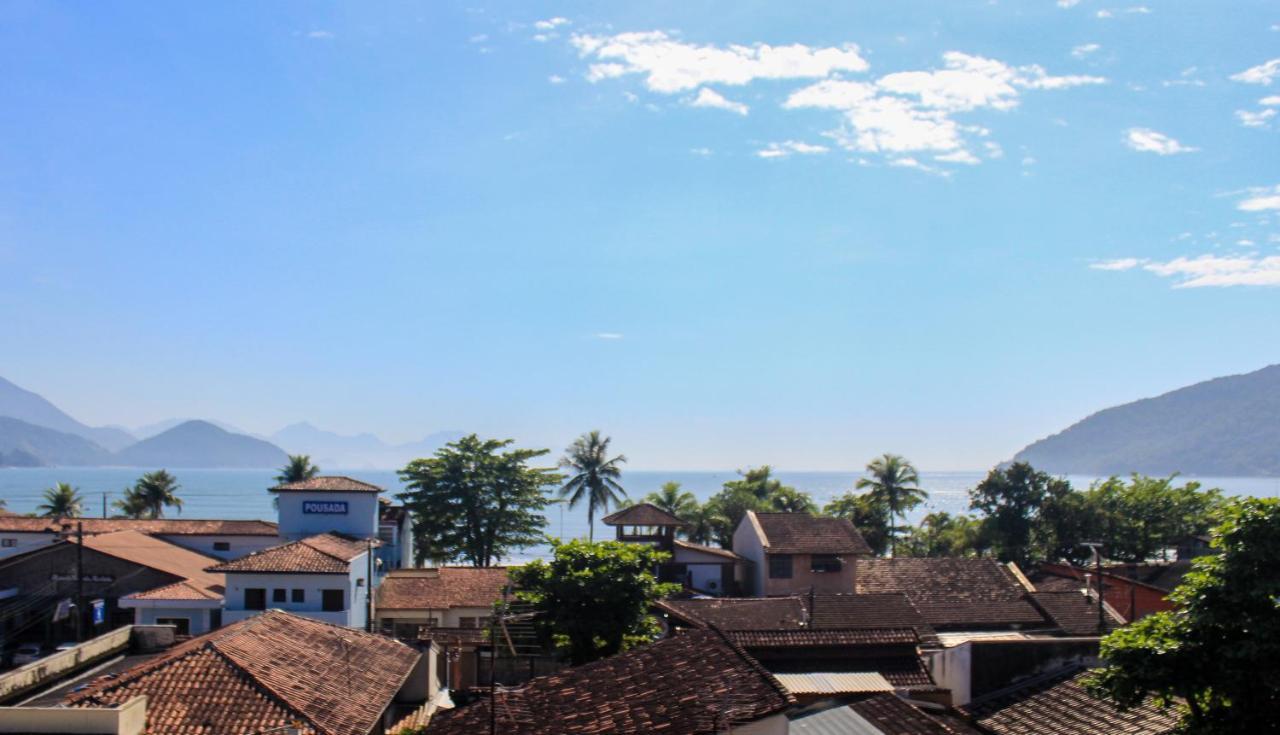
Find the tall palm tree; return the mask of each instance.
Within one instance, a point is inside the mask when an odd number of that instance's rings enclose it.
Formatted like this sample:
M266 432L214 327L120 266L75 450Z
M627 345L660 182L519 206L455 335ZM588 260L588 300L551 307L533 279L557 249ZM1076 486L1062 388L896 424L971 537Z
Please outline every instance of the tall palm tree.
M278 483L283 484L302 481L313 478L319 473L320 469L312 463L309 455L288 455L288 463L280 470L280 474L274 478Z
M663 484L659 491L649 493L643 500L683 520L691 522L697 514L699 506L697 499L692 493L682 490L679 482L670 481Z
M868 490L867 494L887 509L887 527L889 534L891 556L896 555L896 527L893 519L900 518L908 511L927 499L928 493L918 487L919 479L917 470L908 460L899 455L886 453L867 464L866 469L869 477L860 478L855 485L858 490Z
M176 493L180 488L175 478L163 469L145 474L136 482L131 494L133 501L140 505L144 508L146 517L156 519L164 517L164 507L175 507L180 513L183 503Z
M114 501L113 505L125 518L134 519L141 519L147 516L149 510L142 494L133 487L127 486L123 489L123 496L121 500Z
M561 467L572 469L575 474L560 488L560 496L568 499L571 509L585 499L587 503L589 530L589 540L594 541L594 516L597 510L604 512L620 500L619 495L626 498L626 492L618 482L621 475L620 465L627 461L623 454L607 459L610 437L601 437L599 430L593 430L576 439L560 462Z
M41 516L54 518L61 517L80 517L83 513L83 500L77 488L63 482L59 482L54 487L46 489L43 494L44 502L35 509Z

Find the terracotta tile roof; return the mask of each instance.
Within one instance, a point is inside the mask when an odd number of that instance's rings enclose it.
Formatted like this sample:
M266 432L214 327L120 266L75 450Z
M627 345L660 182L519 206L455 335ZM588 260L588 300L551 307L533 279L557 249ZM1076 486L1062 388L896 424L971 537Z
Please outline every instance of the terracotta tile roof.
M742 559L739 555L730 550L698 544L681 539L675 539L674 542L675 547L685 549L696 552L709 554L722 557L727 561L732 561Z
M147 732L180 735L219 735L258 732L302 720L304 732L328 735L365 735L374 729L421 655L415 650L389 638L324 623L273 609L185 643L112 679L100 680L66 700L70 706L90 707L115 705L141 694L147 696Z
M1095 735L1117 733L1128 735L1162 735L1173 732L1177 722L1176 710L1160 709L1151 702L1122 712L1113 703L1090 696L1080 683L1086 672L1075 668L1070 668L978 699L962 708L982 729L996 735Z
M175 576L186 582L193 592L181 593L188 594L197 593L200 599L220 599L225 589L225 577L205 570L218 560L137 531L127 530L84 537L83 542L86 548ZM198 599L193 596L174 599ZM75 539L70 539L68 543L76 543ZM150 599L170 599L154 597Z
M329 532L258 551L239 558L210 567L208 571L228 573L244 572L265 573L310 573L349 574L351 562L367 551L367 541Z
M1077 590L1072 591L1040 591L1030 594L1030 598L1045 614L1050 620L1066 634L1076 636L1093 636L1098 634L1098 610L1096 594L1090 597ZM1105 630L1109 632L1123 623L1109 606L1105 606Z
M892 694L879 694L848 705L851 710L871 724L884 735L973 735L977 732L963 723L932 716Z
M857 592L903 592L934 628L1001 627L1014 625L1045 626L1050 624L1027 597L1027 590L1003 564L991 559L904 558L900 559L856 559L855 584Z
M857 529L846 519L813 516L805 513L753 513L765 535L765 550L770 553L797 554L846 554L869 555L871 550Z
M879 593L833 593L799 597L807 606L811 606L811 625L815 628L889 628L912 627L922 640L929 641L936 638L933 628L904 592L883 592Z
M801 648L806 647L916 644L919 640L914 629L907 628L870 628L850 630L753 630L726 632L727 636L735 643L745 648Z
M498 731L506 735L648 735L652 733L699 735L726 730L729 723L748 723L781 711L795 701L765 669L716 631L695 630L589 664L531 680L522 688L500 692L497 698ZM487 699L467 706L434 714L431 735L472 735L488 731L490 711Z
M156 519L44 518L10 515L1 515L0 520L0 532L60 533L66 525L73 534L77 523L83 524L84 534L98 534L129 530L158 535L223 535L278 536L278 531L276 523L257 520Z
M376 604L379 610L417 610L424 609L441 610L460 607L489 607L502 598L502 590L509 582L507 567L474 568L468 567L442 567L433 569L393 570L384 580L377 590Z
M757 598L706 598L661 600L655 606L665 612L698 627L715 627L728 631L799 629L807 618L804 604L799 597L787 597Z
M270 488L271 492L357 492L380 493L384 490L381 487L345 476L320 476L296 482L286 483Z
M606 525L613 526L673 526L684 527L689 525L686 521L650 503L645 502L633 505L617 511L603 518L602 522Z
M194 601L215 600L222 600L226 589L220 586L216 590L203 588L188 581L182 581L150 590L131 594L121 599L132 600L190 600Z
M445 645L476 645L488 643L488 628L472 628L419 626L420 633L418 637L420 641L433 641Z

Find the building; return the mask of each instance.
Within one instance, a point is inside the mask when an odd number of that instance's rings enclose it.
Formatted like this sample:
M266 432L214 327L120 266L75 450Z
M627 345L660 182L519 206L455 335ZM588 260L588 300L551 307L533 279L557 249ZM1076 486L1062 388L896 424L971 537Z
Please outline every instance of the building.
M693 630L619 655L531 680L520 688L498 691L494 709L486 698L466 706L437 712L428 729L431 735L470 735L490 731L490 718L495 717L498 732L508 735L648 735L655 733L698 735L730 731L738 735L786 735L786 712L796 701L769 672L716 630Z
M224 559L233 558L274 545L280 541L276 523L253 520L135 519L99 518L39 518L0 513L0 559L35 548L48 545L75 534L79 527L85 535L96 535L128 530L155 536L170 543L207 555Z
M855 588L855 561L871 556L871 550L857 529L846 519L819 517L804 513L760 513L748 511L734 532L733 551L747 562L744 593L759 596L785 595L813 590L820 592L852 592Z
M736 593L741 585L742 559L732 551L693 543L677 537L681 531L688 528L688 523L648 502L629 506L605 517L602 523L615 527L617 541L650 544L672 556L658 568L659 581L682 584L687 590L701 594L716 596Z
M1175 562L1170 564L1137 564L1106 567L1103 571L1103 594L1106 602L1126 620L1132 622L1155 612L1171 610L1176 606L1168 599L1168 595L1190 568L1190 562ZM1072 566L1068 564L1041 562L1029 577L1037 590L1065 592L1070 591L1097 599L1097 570Z
M797 735L984 735L951 712L922 702L910 703L895 695L882 693L868 696L849 704L838 704L797 713L790 720L789 734Z
M373 603L374 574L373 539L353 537L334 532L323 532L256 552L244 557L209 567L208 571L227 576L223 617L224 623L238 622L268 609L278 609L330 623L360 629L366 628Z
M861 593L902 592L940 634L960 632L993 631L1046 630L1055 626L1029 598L1028 593L1035 590L1014 565L1003 564L993 559L923 558L899 558L895 559L860 559L856 561L856 592Z
M224 733L284 732L286 728L317 735L365 735L384 732L387 727L434 697L430 659L407 645L382 636L355 631L284 612L272 610L186 642L132 669L100 679L67 698L67 707L93 709L122 705L145 696L146 732L155 735L220 735Z

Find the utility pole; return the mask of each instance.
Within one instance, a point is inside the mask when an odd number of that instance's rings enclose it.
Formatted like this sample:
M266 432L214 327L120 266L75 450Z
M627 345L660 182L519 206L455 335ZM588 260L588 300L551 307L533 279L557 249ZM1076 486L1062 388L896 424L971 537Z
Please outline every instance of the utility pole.
M104 491L102 494L102 518L105 519L107 518L107 492Z
M1101 550L1103 545L1101 542L1091 541L1080 544L1090 548L1094 552L1097 581L1098 607L1098 624L1097 622L1098 635L1103 635L1106 631L1106 624L1104 595L1105 583L1103 577L1103 570Z
M368 566L366 586L366 630L371 633L375 631L374 624L374 603L373 596L374 578L373 541L371 538L367 540L367 554Z
M75 624L76 638L77 642L83 642L84 613L83 604L84 597L83 592L83 522L77 522L77 535L76 587Z

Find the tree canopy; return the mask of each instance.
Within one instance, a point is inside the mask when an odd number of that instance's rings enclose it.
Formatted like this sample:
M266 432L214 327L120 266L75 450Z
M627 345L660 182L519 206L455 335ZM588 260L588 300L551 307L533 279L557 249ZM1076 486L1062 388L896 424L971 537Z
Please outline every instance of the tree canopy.
M882 498L866 493L847 492L832 499L822 510L825 515L849 520L859 531L875 555L882 556L889 550L890 525L888 507Z
M1095 674L1090 688L1123 706L1134 706L1151 695L1161 702L1177 702L1183 713L1183 730L1192 735L1217 735L1276 732L1277 709L1280 705L1280 559L1280 499L1246 499L1233 502L1221 511L1223 521L1214 532L1212 543L1219 553L1199 558L1171 597L1177 606L1176 610L1156 613L1105 636L1100 650L1106 666Z
M285 484L302 481L314 478L320 471L319 467L313 464L309 455L302 454L296 455L290 454L286 465L281 468L280 473L273 478L280 484Z
M137 480L134 486L125 490L123 499L115 502L115 507L127 517L157 519L163 517L165 508L174 506L180 513L183 503L176 493L181 487L174 476L162 469L145 474Z
M711 539L724 548L731 548L734 531L748 511L787 511L791 509L810 511L816 507L809 495L786 485L772 475L772 468L768 465L739 472L739 479L726 481L719 492L708 499L704 506L705 517L703 521Z
M538 560L511 570L511 577L519 599L530 603L539 614L538 621L544 633L566 652L575 666L615 654L633 645L652 640L658 633L648 610L655 600L679 590L679 585L658 583L656 568L670 555L646 545L613 541L591 542L574 540L567 542L553 541L553 557L550 561Z
M1069 482L1034 469L1031 465L1020 462L1007 467L998 467L991 470L985 479L970 491L970 508L984 512L984 536L1000 560L1026 564L1033 555L1033 532L1037 526L1042 506L1048 501L1072 492Z
M888 517L886 524L888 533L890 555L896 555L896 543L898 528L894 522L928 498L928 493L918 487L919 481L918 472L912 463L902 456L887 453L874 459L866 465L867 476L857 480L855 487L870 496L874 505L884 509Z
M433 457L413 460L398 473L408 490L398 496L413 513L415 549L419 561L462 562L479 567L489 567L515 551L542 542L546 519L543 512L549 502L548 492L564 479L552 468L530 467L530 461L549 454L549 450L507 449L514 440L481 439L473 433L438 450Z
M83 499L79 492L78 488L72 486L68 483L60 482L53 487L43 490L43 502L35 510L42 516L54 518L61 517L80 517L83 513Z
M608 458L608 451L611 438L601 436L599 430L592 430L576 439L560 462L561 467L571 470L572 474L561 489L560 496L567 499L571 508L585 500L588 513L589 539L594 539L594 518L597 511L603 513L626 497L626 492L619 482L621 475L621 465L627 461L624 455Z

